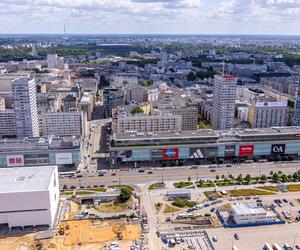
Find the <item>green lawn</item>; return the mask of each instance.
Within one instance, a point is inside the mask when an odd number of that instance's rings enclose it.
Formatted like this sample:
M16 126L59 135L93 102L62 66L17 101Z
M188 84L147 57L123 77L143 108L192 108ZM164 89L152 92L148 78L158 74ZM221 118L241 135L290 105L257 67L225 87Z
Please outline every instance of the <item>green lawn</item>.
M62 191L61 190L60 195L64 195L69 196L73 195L73 192L71 191Z
M288 191L293 192L295 192L300 191L300 184L294 184L292 185L287 185Z
M184 199L176 199L173 203L172 201L172 205L176 207L182 208L187 207L193 207L197 205L197 202L193 201L191 201Z
M93 194L96 192L91 191L87 191L81 190L83 191L80 190L78 191L76 191L76 195L82 195Z
M128 189L132 192L134 191L134 188L132 186L128 185L109 185L108 188L116 189L120 189L124 187Z
M167 203L164 208L163 213L174 213L180 211L180 209L169 205Z
M122 212L130 209L130 207L132 204L132 202L130 200L124 203L114 202L108 203L104 203L100 204L100 206L96 209L99 210L100 212L107 213L113 213Z
M102 187L97 187L99 188L85 188L80 190L84 190L93 191L102 192L106 192L106 188Z
M203 192L206 197L209 198L210 195L215 194L217 198L222 198L223 197L219 192L213 191L206 191L204 192Z
M272 192L260 190L254 189L239 189L237 190L231 190L230 189L229 194L234 197L243 196L247 196L264 195L274 195L274 193Z
M173 186L176 188L181 188L188 187L193 185L193 182L175 182L177 183L173 183Z
M279 192L279 189L275 186L260 186L262 187L257 187L257 188L269 191L275 192Z
M164 188L165 187L165 183L154 183L150 185L148 189L148 190L152 190L160 188Z

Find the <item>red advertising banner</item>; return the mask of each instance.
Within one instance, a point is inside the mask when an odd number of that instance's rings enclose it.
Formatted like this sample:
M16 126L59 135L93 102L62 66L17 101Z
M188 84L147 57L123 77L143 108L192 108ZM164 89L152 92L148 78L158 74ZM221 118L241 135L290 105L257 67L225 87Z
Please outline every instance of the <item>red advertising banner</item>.
M178 148L170 148L168 149L163 149L163 160L178 159Z
M239 155L242 156L253 156L254 154L254 145L242 145L241 147L240 145Z
M7 156L7 166L10 167L19 167L24 166L24 156L22 155L9 155L11 156Z

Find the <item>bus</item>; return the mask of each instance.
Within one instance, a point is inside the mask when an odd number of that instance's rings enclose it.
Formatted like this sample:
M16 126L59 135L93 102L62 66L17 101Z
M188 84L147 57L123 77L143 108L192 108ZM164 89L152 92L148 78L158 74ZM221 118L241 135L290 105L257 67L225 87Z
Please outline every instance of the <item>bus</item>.
M68 172L61 172L59 173L59 177L64 178L69 178L76 177L76 175L75 171L70 171Z

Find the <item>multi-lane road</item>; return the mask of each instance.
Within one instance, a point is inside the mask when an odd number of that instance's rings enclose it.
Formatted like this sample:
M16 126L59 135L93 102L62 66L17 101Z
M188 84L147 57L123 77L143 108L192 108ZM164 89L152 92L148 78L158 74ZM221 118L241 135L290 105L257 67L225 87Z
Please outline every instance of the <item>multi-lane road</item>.
M120 170L110 171L104 174L104 176L98 176L98 172L92 173L82 173L82 178L68 178L60 179L60 184L64 186L64 184L77 186L80 185L97 185L102 184L106 185L115 182L120 182L124 184L146 184L161 181L186 181L190 176L192 180L213 178L217 175L221 176L223 175L227 176L231 174L236 177L240 174L244 175L249 174L253 177L256 176L269 175L271 171L281 171L287 174L292 174L300 169L300 163L296 162L287 163L277 162L268 162L264 163L257 163L233 165L230 167L222 166L211 168L209 165L205 166L199 166L198 169L193 169L189 167L159 168L146 170L142 173L137 170L123 171ZM148 173L152 170L152 174Z

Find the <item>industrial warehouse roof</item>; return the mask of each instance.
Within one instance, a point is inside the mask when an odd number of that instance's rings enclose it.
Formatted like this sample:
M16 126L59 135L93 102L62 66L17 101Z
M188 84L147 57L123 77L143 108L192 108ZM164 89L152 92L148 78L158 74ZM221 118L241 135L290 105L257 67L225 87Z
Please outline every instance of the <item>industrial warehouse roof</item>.
M208 129L202 129L194 131L169 132L144 132L146 133L132 132L118 133L114 134L114 139L117 140L140 140L138 139L144 140L150 138L156 139L173 138L198 138L202 137L211 138L220 138L220 139L228 137L232 137L267 136L291 135L300 136L300 126L296 127L275 127L271 128L249 129L236 129L220 131L216 131Z
M0 193L26 192L35 191L43 191L48 189L49 183L53 172L57 166L44 166L40 167L29 167L7 168L0 168Z

